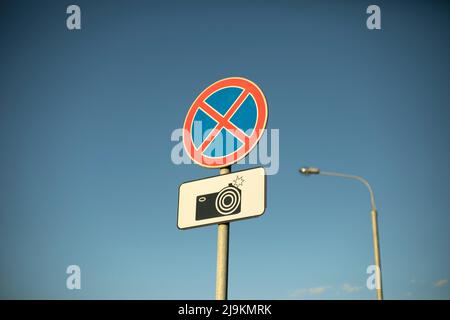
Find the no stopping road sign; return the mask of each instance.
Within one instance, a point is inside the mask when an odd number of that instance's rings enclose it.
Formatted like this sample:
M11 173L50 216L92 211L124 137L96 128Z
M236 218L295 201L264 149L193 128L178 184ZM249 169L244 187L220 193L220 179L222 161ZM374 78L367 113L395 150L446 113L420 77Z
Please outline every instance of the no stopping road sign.
M227 166L237 162L244 157L254 148L264 132L268 116L267 103L263 93L257 85L248 79L236 77L219 80L212 84L199 95L193 103L188 112L184 123L183 142L186 152L193 161L202 166L212 168L218 168Z

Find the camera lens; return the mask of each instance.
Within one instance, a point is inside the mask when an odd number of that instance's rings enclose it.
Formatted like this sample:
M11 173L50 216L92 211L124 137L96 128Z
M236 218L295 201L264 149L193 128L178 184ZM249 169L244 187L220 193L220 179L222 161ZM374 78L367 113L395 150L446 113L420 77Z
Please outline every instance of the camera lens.
M240 194L236 187L227 187L223 189L222 189L217 196L215 203L216 209L219 213L223 215L227 215L233 213L239 205L240 203Z

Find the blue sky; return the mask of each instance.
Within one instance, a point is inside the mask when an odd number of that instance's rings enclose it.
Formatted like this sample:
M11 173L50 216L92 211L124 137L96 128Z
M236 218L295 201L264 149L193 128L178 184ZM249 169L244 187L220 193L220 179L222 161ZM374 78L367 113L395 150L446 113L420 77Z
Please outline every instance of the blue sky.
M257 83L265 93L269 110L268 129L279 129L279 173L268 177L266 214L258 219L231 223L229 297L236 299L373 299L376 293L365 288L366 268L373 263L369 197L363 184L331 177L301 177L296 171L302 164L366 177L374 189L379 216L385 299L450 299L449 191L450 187L449 153L450 7L445 2L378 1L382 16L382 30L370 31L366 28L366 1L280 1L274 2L226 1L153 2L135 1L77 1L82 13L82 30L69 32L66 27L66 8L72 1L3 1L0 7L0 287L0 298L63 299L214 299L216 252L216 226L180 231L176 227L178 185L183 182L217 174L217 170L173 164L169 155L176 143L170 140L172 130L182 127L186 112L197 95L211 83L229 76L243 76ZM72 264L80 265L82 290L66 290L66 267ZM241 164L232 170L253 167Z

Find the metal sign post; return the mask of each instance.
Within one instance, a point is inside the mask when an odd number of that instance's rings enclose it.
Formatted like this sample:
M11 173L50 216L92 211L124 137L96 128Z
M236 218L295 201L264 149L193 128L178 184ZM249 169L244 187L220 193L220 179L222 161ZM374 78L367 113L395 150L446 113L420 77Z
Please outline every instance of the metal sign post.
M229 229L230 227L229 222L218 224L217 251L217 259L216 282L216 300L227 300L228 290L228 269L229 247ZM231 166L220 168L220 175L231 173Z

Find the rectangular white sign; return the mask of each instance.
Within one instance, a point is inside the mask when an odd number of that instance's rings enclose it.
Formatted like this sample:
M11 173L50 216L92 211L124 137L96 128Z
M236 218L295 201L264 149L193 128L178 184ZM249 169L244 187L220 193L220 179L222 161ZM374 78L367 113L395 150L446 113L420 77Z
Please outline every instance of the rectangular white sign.
M266 177L264 168L259 167L253 169L245 170L198 180L184 183L180 185L179 190L178 215L177 225L179 229L185 229L190 228L259 216L263 214L265 210L266 192Z

